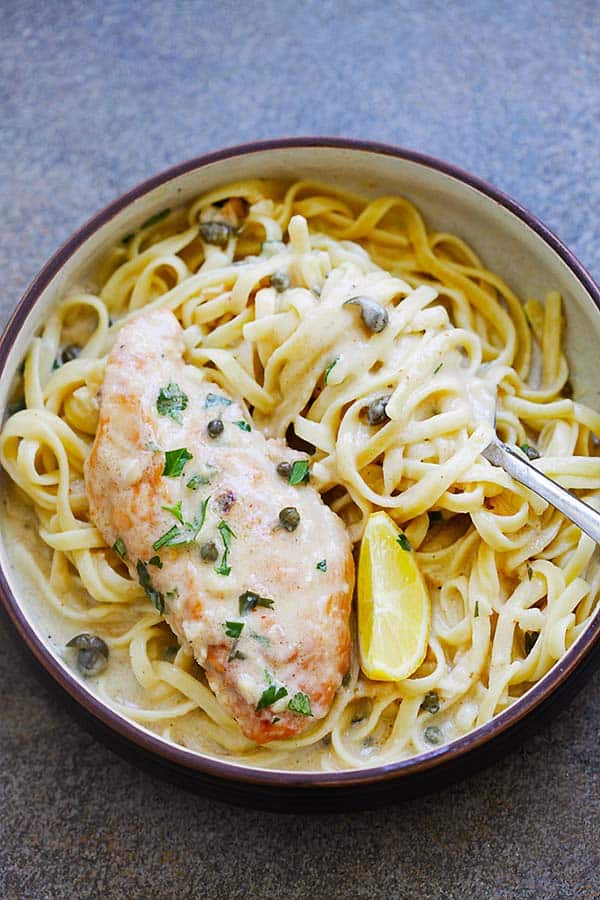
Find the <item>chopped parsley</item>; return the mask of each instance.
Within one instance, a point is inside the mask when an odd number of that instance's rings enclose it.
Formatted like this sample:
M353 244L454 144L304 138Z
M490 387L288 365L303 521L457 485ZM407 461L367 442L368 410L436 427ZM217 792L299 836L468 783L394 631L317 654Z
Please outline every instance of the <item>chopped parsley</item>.
M163 567L163 564L159 556L157 555L154 556L148 560L148 565L152 565L160 569L164 568Z
M165 605L165 600L164 596L161 592L154 588L146 565L143 561L138 559L136 566L139 582L149 600L151 601L158 612L164 615Z
M519 446L524 454L528 457L529 460L534 460L540 458L540 454L538 450L534 446L527 443L525 443Z
M242 420L238 420L233 423L243 431L248 432L252 431L251 427L246 421Z
M165 387L161 387L156 403L158 413L162 416L168 416L181 425L182 419L181 413L188 407L188 397L176 383L171 382Z
M231 572L231 568L228 564L228 558L231 547L231 538L236 538L235 534L228 524L223 519L218 524L217 529L222 539L224 548L221 561L215 569L216 572L224 576L228 576Z
M162 475L169 477L177 477L182 474L186 463L194 457L186 448L179 448L177 449L165 451L165 461Z
M195 541L203 526L205 520L207 507L210 497L208 497L203 500L199 511L191 522L183 522L181 527L174 525L154 542L153 549L158 550L164 547L171 547L189 544Z
M182 525L184 522L182 508L182 502L180 499L177 503L171 506L167 505L163 505L161 508L164 510L170 512Z
M239 638L244 627L244 623L235 621L225 621L224 626L226 636L235 639Z
M287 708L291 711L303 716L312 717L313 715L311 709L310 699L308 695L298 691L288 703Z
M533 571L531 566L528 562L527 567L527 571L528 579L531 580L533 575Z
M186 486L189 489L195 491L202 485L208 485L217 470L217 467L207 463L206 468L207 471L203 474L199 473L193 476L187 481Z
M140 229L145 229L153 226L161 221L168 216L171 211L171 208L166 208L158 212L147 219L140 225Z
M244 615L249 611L254 609L258 606L268 608L272 608L275 602L271 599L262 597L253 591L248 590L239 596L239 614Z
M479 617L479 601L477 601L475 602L474 611L474 617Z
M324 384L327 385L328 383L329 376L332 370L335 366L339 359L339 357L335 357L332 361L330 361L326 368L324 372Z
M404 533L400 533L397 537L397 542L403 550L407 551L411 551L412 547L407 537Z
M434 375L438 373L441 369L443 365L443 362L440 362L433 372Z
M323 559L316 564L316 569L322 572L326 573L327 571L327 563L326 559Z
M268 682L269 682L268 686L263 692L256 706L256 712L268 706L270 706L288 695L288 691L283 685L277 686L273 681L271 677L267 671L265 674Z
M289 484L294 486L308 482L310 477L309 468L309 464L307 460L297 460L294 461L288 478Z
M232 400L222 395L219 395L211 392L207 394L204 403L204 408L206 409L214 407L220 405L224 406L228 406L232 404Z
M534 631L526 631L524 638L525 651L527 655L531 652L539 636L539 633Z
M121 537L117 537L112 547L113 551L122 559L125 559L126 555L126 547L124 542Z
M350 683L351 679L351 673L349 670L344 676L341 683L343 687L348 687Z

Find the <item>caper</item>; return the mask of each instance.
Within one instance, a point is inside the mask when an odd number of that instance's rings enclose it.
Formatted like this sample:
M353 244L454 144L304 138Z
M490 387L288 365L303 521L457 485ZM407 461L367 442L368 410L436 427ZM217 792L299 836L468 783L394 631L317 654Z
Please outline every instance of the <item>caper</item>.
M219 555L217 547L214 542L210 541L210 542L203 543L200 547L200 555L203 561L208 562L213 562L217 560Z
M229 224L215 221L208 221L200 224L199 232L202 239L206 243L224 248L227 244L233 230Z
M61 354L61 360L63 364L64 364L75 359L79 356L81 350L76 344L71 344L64 348Z
M271 276L271 286L278 292L282 292L290 287L290 279L288 275L284 272L276 271Z
M288 481L292 471L292 463L285 461L282 461L277 465L276 472L284 479Z
M236 501L236 496L230 489L219 494L215 498L215 506L222 514L226 514L229 512Z
M223 422L220 418L216 418L209 421L207 426L207 430L208 434L212 439L216 438L222 434L224 430L224 426Z
M540 454L538 450L533 446L526 443L521 445L521 449L530 460L534 460L540 458Z
M370 403L367 409L367 418L370 425L377 425L389 420L386 411L387 404L391 395L387 394L376 398Z
M427 741L432 744L437 745L443 743L443 735L440 728L436 726L428 726L424 732L424 736Z
M92 677L98 675L106 668L107 660L104 655L93 649L88 650L80 650L77 657L77 666L82 675L86 677Z
M84 677L91 677L97 675L106 668L109 652L106 643L98 636L87 633L82 633L75 636L67 643L67 647L78 649L77 664L79 670Z
M297 528L300 521L300 516L298 510L294 507L285 507L279 513L279 521L282 527L287 531L292 532Z
M387 310L377 302L367 297L355 297L345 301L344 305L359 305L362 319L365 325L371 332L378 333L384 330L389 321L389 316Z
M431 692L427 692L422 703L421 704L421 708L430 713L434 714L438 712L440 708L440 703L438 694L434 691L429 691Z

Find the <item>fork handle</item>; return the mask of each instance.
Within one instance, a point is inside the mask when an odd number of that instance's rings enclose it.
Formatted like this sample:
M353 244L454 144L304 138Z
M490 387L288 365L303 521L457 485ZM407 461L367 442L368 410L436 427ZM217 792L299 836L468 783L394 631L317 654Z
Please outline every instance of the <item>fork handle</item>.
M481 453L489 462L502 468L517 481L533 491L554 506L597 543L600 544L600 513L538 470L511 448L499 440L493 440Z

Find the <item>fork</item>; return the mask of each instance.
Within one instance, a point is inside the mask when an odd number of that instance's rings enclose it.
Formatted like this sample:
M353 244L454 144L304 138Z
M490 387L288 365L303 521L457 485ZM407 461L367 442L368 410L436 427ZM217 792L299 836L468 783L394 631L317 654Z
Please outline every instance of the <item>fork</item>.
M494 432L494 437L481 454L491 463L501 468L516 480L546 500L562 513L597 543L600 544L600 513L537 469L514 448L502 442Z

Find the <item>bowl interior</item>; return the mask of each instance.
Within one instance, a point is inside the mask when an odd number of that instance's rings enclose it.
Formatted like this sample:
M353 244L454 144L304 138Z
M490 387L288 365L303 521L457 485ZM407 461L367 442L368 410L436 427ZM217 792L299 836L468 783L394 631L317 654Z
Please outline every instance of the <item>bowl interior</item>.
M565 345L576 399L600 409L596 370L597 349L600 344L600 312L588 290L561 256L537 232L518 215L478 187L419 161L372 150L325 146L284 146L235 153L179 173L142 192L135 190L98 215L58 252L30 290L31 309L29 301L17 312L10 333L14 341L8 350L0 382L0 415L3 415L15 373L33 336L59 297L72 286L92 285L94 265L107 249L157 211L182 204L218 185L249 178L301 179L324 182L371 197L393 194L405 196L417 205L431 229L453 232L466 240L478 253L486 266L502 275L515 292L524 299L543 296L551 289L559 290L564 299L566 319ZM22 588L21 575L14 569L5 537L0 535L0 567L28 625L55 660L68 683L76 678L53 652ZM140 733L146 730L141 726L132 726Z

